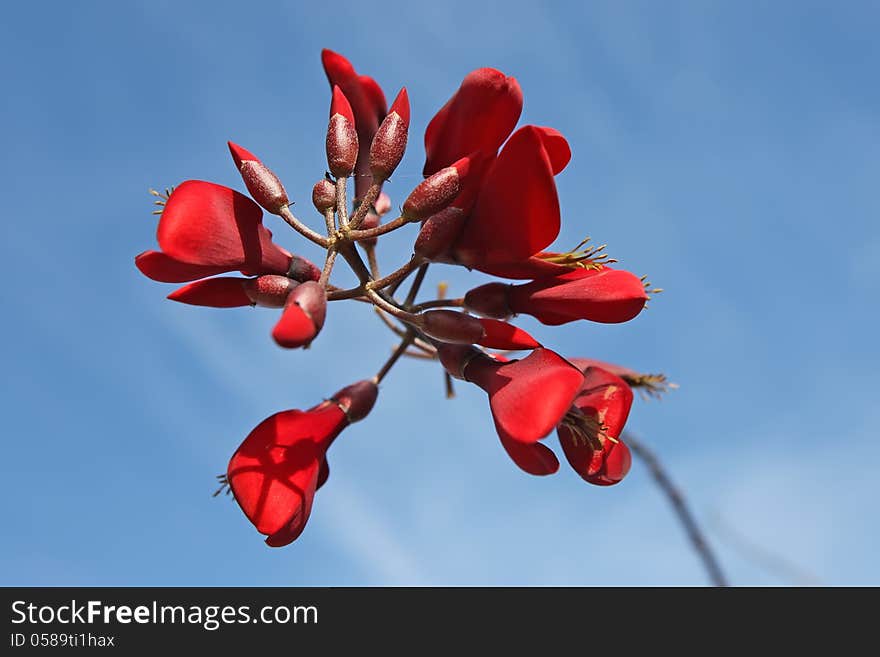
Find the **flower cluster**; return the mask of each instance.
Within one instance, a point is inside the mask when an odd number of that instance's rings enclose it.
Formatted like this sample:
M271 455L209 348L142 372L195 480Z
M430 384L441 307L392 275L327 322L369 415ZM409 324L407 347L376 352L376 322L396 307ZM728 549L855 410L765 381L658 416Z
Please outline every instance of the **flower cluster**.
M383 90L372 78L359 74L343 56L325 49L321 57L331 90L326 145L328 172L312 188L312 203L325 222L320 233L293 215L289 197L279 178L253 153L230 141L228 150L250 196L210 182L190 180L159 196L158 249L147 251L134 258L139 271L155 281L186 284L167 295L176 302L213 307L261 306L280 310L271 336L281 348L307 348L320 334L329 302L351 299L372 304L380 318L401 341L373 378L349 385L311 409L279 411L259 424L236 450L221 481L271 547L289 544L300 535L309 517L315 494L329 475L326 452L346 425L364 418L375 404L380 383L402 355L440 361L451 390L452 378L471 382L486 392L500 443L516 465L533 476L556 473L560 461L543 440L555 432L568 463L586 481L603 487L620 482L630 469L630 450L620 437L637 387L653 396L666 388L665 379L594 360L562 357L509 321L522 313L550 326L582 320L618 324L638 316L653 290L642 278L613 266L600 247L557 252L547 250L559 235L562 217L554 178L568 165L572 153L564 136L550 127L518 124L524 99L517 80L489 67L472 71L429 123L425 132L424 179L404 199L399 217L382 222L393 205L383 189L404 156L411 118L407 90L402 88L389 108ZM475 287L459 298L417 299L430 263L460 266L504 279ZM411 224L418 226L410 261L383 277L375 251L379 237ZM325 253L322 268L276 244L262 220L264 211L277 216ZM358 278L359 285L345 290L330 284L331 273L338 259L344 260ZM397 292L411 276L413 281L405 294Z

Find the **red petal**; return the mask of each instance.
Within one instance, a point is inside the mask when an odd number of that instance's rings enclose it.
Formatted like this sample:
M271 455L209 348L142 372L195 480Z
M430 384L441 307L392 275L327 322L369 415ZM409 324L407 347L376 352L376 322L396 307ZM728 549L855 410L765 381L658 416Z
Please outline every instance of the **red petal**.
M509 323L493 319L480 319L484 329L484 337L477 343L483 346L496 349L507 350L535 349L541 346L532 336L525 331Z
M410 105L406 88L404 86L398 94L393 103L388 113L397 113L408 127L409 126L410 118Z
M355 118L350 104L340 87L333 85L330 111L330 118L338 114L346 118L354 127L355 123Z
M461 263L470 266L524 260L545 248L556 239L560 228L560 209L553 175L558 166L561 148L556 138L546 138L545 129L534 126L525 126L512 135L483 180L475 206L460 238L455 247L455 253Z
M260 160L250 152L242 147L230 141L227 141L228 147L233 158L237 168L240 169L243 161L254 161L259 162Z
M234 277L220 277L201 280L190 284L176 290L168 295L168 299L188 304L221 308L250 306L254 303L245 291L244 286L250 279Z
M313 321L298 304L287 302L281 317L273 329L272 336L278 345L287 348L297 348L305 346L311 343L318 331Z
M608 371L595 367L591 367L584 371L584 381L580 391L573 403L584 412L595 416L606 426L608 435L618 439L622 432L633 402L634 396L631 388L622 378Z
M524 471L533 475L540 476L553 474L558 471L559 462L553 451L541 443L524 443L500 436L502 445L512 460Z
M570 273L575 267L554 263L542 258L541 256L551 256L560 254L541 252L527 259L514 262L502 263L479 263L472 268L485 273L502 278L523 280L547 278Z
M469 73L464 79L460 87L432 119L426 130L425 136L426 162L423 173L427 176L477 150L494 154L515 127L521 113L523 100L521 88L516 80L493 68L482 68Z
M370 105L378 123L380 123L388 113L387 102L383 91L376 81L371 77L361 74L358 78L367 100Z
M155 281L171 283L180 283L200 279L229 271L228 267L215 267L185 263L174 259L162 252L149 250L136 256L135 263L138 269L145 275Z
M639 314L648 298L641 280L630 272L603 267L600 271L580 269L553 278L534 281L528 284L513 286L510 292L510 307L515 312L530 314L543 323L553 325L581 319L605 323L616 323L628 321Z
M271 234L262 224L262 210L249 198L229 188L204 181L186 181L173 191L161 215L157 235L161 250L175 259L192 264L229 269L242 269L262 273L285 273L291 258L271 241Z
M499 434L521 442L529 443L538 441L549 433L558 424L569 408L583 381L582 373L556 353L540 347L523 359L502 364L485 359L475 358L465 369L466 379L477 384L489 394L490 406Z

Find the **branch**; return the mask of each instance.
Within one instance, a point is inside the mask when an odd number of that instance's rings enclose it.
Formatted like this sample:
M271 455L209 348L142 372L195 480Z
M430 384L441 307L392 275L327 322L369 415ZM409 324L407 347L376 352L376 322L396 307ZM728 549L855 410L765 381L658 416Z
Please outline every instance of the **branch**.
M624 432L621 437L637 456L644 461L655 481L669 500L693 547L702 561L712 585L718 587L725 587L729 585L726 578L714 553L708 544L702 531L697 524L682 494L671 480L661 463L652 450L630 432Z

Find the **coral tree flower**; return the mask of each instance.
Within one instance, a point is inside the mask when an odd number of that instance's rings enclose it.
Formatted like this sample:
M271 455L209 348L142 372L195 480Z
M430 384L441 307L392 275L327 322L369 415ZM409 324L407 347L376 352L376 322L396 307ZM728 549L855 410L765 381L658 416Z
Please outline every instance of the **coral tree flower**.
M604 323L620 323L632 319L643 309L648 297L643 281L630 272L603 266L599 269L573 269L563 275L540 279L521 285L512 285L500 283L488 283L469 291L465 297L465 307L477 313L502 319L514 314L527 314L533 316L546 325L558 325L581 319Z
M469 177L467 186L452 205L467 215L454 243L450 242L449 259L476 269L530 258L553 242L560 229L560 213L554 178L567 164L571 155L567 142L559 132L550 128L528 125L513 133L496 158L496 151L510 134L519 118L522 107L522 92L516 80L494 69L484 68L472 72L463 80L462 85L431 121L425 133L426 161L424 175L433 174L464 156L474 155L474 165L482 174Z
M624 478L631 466L631 455L628 447L620 438L633 401L633 392L622 378L598 367L588 367L584 372L583 384L574 401L572 411L568 413L557 429L558 437L564 453L571 467L585 480L593 484L605 486L616 484Z
M321 55L323 67L331 87L337 86L348 100L354 116L359 148L355 170L355 200L363 198L370 183L370 151L373 138L387 113L387 102L383 91L373 78L357 74L350 61L341 55L328 49L324 49Z
M323 484L329 473L325 452L344 428L366 416L375 402L378 389L372 381L361 381L341 390L329 399L306 411L288 410L274 414L254 428L232 456L227 471L227 479L236 500L245 514L259 532L267 536L266 543L272 547L281 547L294 541L303 531L310 514L316 490Z
M271 232L262 225L262 210L254 201L230 188L208 182L192 180L183 183L172 192L162 212L157 231L157 238L161 251L146 251L135 258L136 265L148 277L163 282L183 282L217 274L239 270L251 274L284 274L289 270L292 258L291 254L274 243Z
M540 475L551 474L558 469L558 461L550 449L538 442L555 428L567 413L583 382L583 374L559 355L549 349L537 348L522 360L499 361L474 348L449 345L438 345L438 352L442 364L451 375L474 383L487 393L496 430L503 446L515 463L528 473Z

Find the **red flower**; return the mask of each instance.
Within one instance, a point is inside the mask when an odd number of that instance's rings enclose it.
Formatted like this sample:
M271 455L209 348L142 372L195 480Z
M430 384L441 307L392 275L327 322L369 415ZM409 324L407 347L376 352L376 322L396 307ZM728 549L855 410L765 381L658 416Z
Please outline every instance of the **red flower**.
M522 93L516 81L493 69L479 69L466 77L459 89L429 124L425 137L427 157L424 174L433 174L464 156L472 156L477 174L470 177L453 206L463 211L467 218L457 230L457 238L447 253L438 253L435 259L452 261L477 269L526 259L542 250L555 240L560 228L560 213L554 178L567 164L571 155L567 142L560 133L550 128L527 125L513 134L496 158L496 152L515 126L522 108Z
M620 438L633 401L633 394L625 380L599 367L588 367L584 373L584 381L571 409L557 429L559 440L568 461L573 469L584 479L590 483L606 486L615 484L622 480L630 469L631 455L628 447Z
M558 469L558 461L550 450L538 442L557 426L568 410L583 381L582 373L557 354L545 348L537 348L522 360L498 361L473 348L438 344L438 351L442 364L451 375L476 384L489 395L490 407L497 432L503 446L513 460L523 469L532 474L551 474Z
M523 285L512 285L500 283L489 283L469 291L465 298L465 307L473 311L490 317L505 318L509 315L519 313L531 315L546 325L558 325L581 319L605 323L618 323L630 320L642 310L648 297L643 281L631 273L604 266L600 269L573 269L562 275L533 281Z
M238 504L260 533L267 535L266 542L270 547L281 547L294 541L302 533L310 514L315 492L326 480L329 473L326 458L327 449L346 426L365 417L372 408L378 392L376 385L369 381L361 381L338 392L330 399L306 411L290 410L274 414L258 425L245 439L230 460L227 472L227 480Z
M387 114L387 103L383 92L377 83L370 77L357 74L352 65L344 56L324 48L321 56L324 69L331 87L338 86L350 104L355 119L359 148L355 170L355 200L363 198L370 183L370 171L369 160L371 144L379 126Z
M325 289L315 281L307 281L292 289L287 297L282 316L273 328L272 335L279 347L291 348L308 347L320 331L325 321L327 302Z
M262 210L252 200L230 188L207 182L190 180L183 183L172 192L162 212L157 231L157 239L162 252L146 251L135 258L136 265L148 277L164 282L180 282L237 270L252 274L284 274L289 270L292 258L291 254L272 242L271 232L262 225Z

